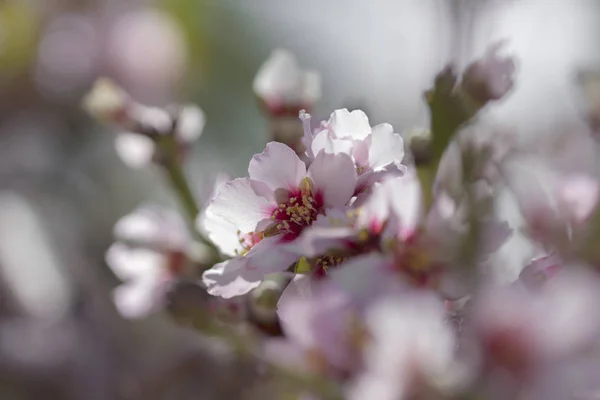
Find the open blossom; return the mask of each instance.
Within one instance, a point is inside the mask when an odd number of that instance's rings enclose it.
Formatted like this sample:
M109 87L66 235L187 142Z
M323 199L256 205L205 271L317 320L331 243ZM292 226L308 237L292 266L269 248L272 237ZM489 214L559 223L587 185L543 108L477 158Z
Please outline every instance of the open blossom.
M106 262L116 275L123 280L123 284L114 290L114 301L121 314L129 318L142 317L160 308L164 302L164 297L174 279L191 274L209 257L206 251L191 239L184 222L177 213L162 208L145 206L122 218L115 226L114 233L117 240L106 252Z
M202 134L205 123L205 113L196 105L172 106L166 109L144 105L136 102L121 88L109 79L101 78L95 84L83 101L83 106L90 115L101 121L115 125L122 131L118 134L115 140L115 146L118 154L125 164L133 168L140 168L154 161L160 161L161 157L157 143L161 136L172 135L181 153Z
M406 167L401 164L404 156L404 147L403 140L400 134L394 133L392 125L384 123L371 127L368 118L362 110L355 110L351 112L346 109L340 109L333 112L328 121L321 124L321 128L313 132L310 127L310 114L300 113L304 123L304 144L307 148L306 153L309 160L321 151L331 154L347 154L352 157L357 170L358 176L357 193L388 176L399 176L406 172Z
M306 277L298 276L284 292L278 304L277 311L286 339L270 339L265 344L266 355L277 363L339 378L356 370L360 363L361 352L366 339L360 315L348 296L328 283L313 285Z
M243 243L243 255L218 264L204 273L203 279L210 293L227 297L244 294L256 286L266 274L283 271L298 260L298 256L288 251L287 247L297 239L305 228L311 225L319 215L327 213L329 209L347 205L355 192L357 175L354 164L348 155L319 153L308 168L289 147L280 143L270 142L263 153L254 156L249 165L249 177L236 179L222 186L209 206L209 212L233 225L239 231L240 239Z
M355 400L370 398L384 400L398 400L416 398L437 398L426 394L450 394L452 390L458 388L463 377L462 370L455 357L456 341L453 331L446 320L446 315L443 303L429 292L410 292L403 295L389 294L372 304L366 311L366 328L370 339L367 343L364 358L364 371L348 385L348 399Z
M472 325L473 338L479 347L480 361L479 374L493 378L500 370L511 375L511 383L520 391L525 390L535 393L538 385L550 386L552 395L548 397L526 397L531 398L571 398L563 393L567 386L578 381L571 379L566 371L592 354L597 347L600 330L600 321L596 311L600 298L598 291L598 278L587 270L571 268L563 270L533 289L517 284L506 286L483 286L478 294L473 297L469 320ZM561 375L554 374L562 369ZM593 357L598 358L597 352Z
M269 113L276 116L287 115L296 116L301 109L310 109L321 96L321 83L319 74L311 70L303 70L299 65L294 55L285 49L276 49L258 71L254 80L253 87L255 93L264 103Z

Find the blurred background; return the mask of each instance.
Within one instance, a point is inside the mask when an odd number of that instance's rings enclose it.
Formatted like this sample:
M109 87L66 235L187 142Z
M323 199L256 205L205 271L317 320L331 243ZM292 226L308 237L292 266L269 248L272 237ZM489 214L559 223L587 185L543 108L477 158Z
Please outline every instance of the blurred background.
M257 0L244 2L232 0L0 0L0 398L7 399L230 398L240 398L239 387L226 379L231 366L224 351L209 341L176 327L161 315L142 321L123 321L116 312L108 294L118 281L104 264L104 252L111 242L114 221L147 200L174 205L161 176L154 169L130 170L121 163L114 150L114 132L97 124L81 111L80 100L98 76L111 76L140 101L160 106L174 102L195 102L204 109L208 122L185 170L198 186L223 169L234 176L244 174L251 155L262 150L268 138L268 122L262 115L252 91L254 73L274 48L283 46L296 54L302 65L322 72L323 96L314 113L325 119L334 108L364 108L374 124L389 121L399 133L428 125L428 116L422 93L429 88L437 71L450 61L460 68L482 54L490 43L507 38L507 51L516 57L518 65L517 84L509 98L485 111L483 118L515 132L524 144L547 151L560 166L561 154L577 154L563 162L566 168L595 170L594 149L585 144L587 101L575 79L577 71L600 66L600 3L596 0ZM503 263L521 262L527 249L514 245L500 256ZM507 280L516 272L504 267ZM503 212L514 213L508 201Z

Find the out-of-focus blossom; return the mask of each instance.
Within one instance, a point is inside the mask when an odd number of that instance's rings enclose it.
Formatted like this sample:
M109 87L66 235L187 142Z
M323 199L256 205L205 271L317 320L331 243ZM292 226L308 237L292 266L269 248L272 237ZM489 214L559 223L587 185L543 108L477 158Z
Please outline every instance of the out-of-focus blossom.
M458 363L455 356L456 344L454 334L447 323L443 303L437 298L425 292L410 293L402 295L390 295L384 297L369 307L366 313L366 327L370 338L365 351L364 370L348 387L348 399L357 399L374 398L384 400L394 400L414 398L435 398L427 396L436 393L442 398L459 388L464 375L462 366Z
M392 179L375 188L373 193L364 208L379 210L379 217L371 213L371 224L379 218L378 224L385 223L394 235L386 238L378 250L350 258L331 274L334 281L361 301L374 299L386 288L393 286L398 289L412 287L433 289L450 299L458 299L466 294L466 280L461 276L464 262L462 251L469 238L469 223L464 209L448 198L439 197L427 216L421 214L422 207L420 190L417 179L409 173L405 177ZM475 262L481 263L504 243L510 235L511 231L504 223L492 219L486 222Z
M204 273L203 278L211 293L227 297L244 294L259 283L265 274L283 271L299 259L286 249L303 231L330 208L343 207L348 204L356 189L357 175L352 159L348 155L319 153L308 168L288 146L271 141L263 153L254 156L249 165L249 178L236 179L222 186L209 206L210 212L232 224L238 229L246 246L244 255L217 265Z
M351 112L346 109L340 109L333 112L327 122L321 124L321 128L315 134L310 128L310 115L302 112L300 116L305 125L304 142L308 159L312 158L321 151L331 154L347 154L353 158L358 175L357 193L368 188L374 183L380 181L390 175L401 175L406 172L406 167L401 164L404 156L404 144L401 135L393 132L393 127L389 124L383 123L371 128L368 118L362 110L355 110Z
M277 363L339 378L357 369L360 364L361 351L367 337L358 311L347 296L330 284L312 285L306 277L299 276L285 291L278 304L278 313L286 339L271 339L265 343L266 355Z
M505 96L512 88L514 84L514 76L516 68L514 61L511 57L504 57L499 54L504 43L500 42L490 47L487 51L485 57L467 66L462 78L461 87L469 96L473 100L479 105L483 105L493 100L498 100Z
M94 85L83 101L83 106L90 115L99 120L113 125L122 130L117 136L115 143L116 149L118 154L125 164L133 168L140 168L147 165L153 161L161 162L165 156L160 151L158 143L164 137L171 136L176 143L178 156L182 156L193 142L199 138L202 133L205 123L205 113L196 105L171 106L166 109L148 106L135 102L126 92L112 81L106 78L101 78Z
M514 285L498 287L482 287L478 296L472 299L472 313L470 320L481 345L482 359L483 364L480 372L484 374L499 369L509 372L519 385L540 377L535 375L550 366L556 367L558 363L566 362L581 355L595 345L600 331L600 319L595 311L599 303L598 278L587 271L580 269L563 269L532 290L520 285ZM560 388L561 382L557 380L556 385Z
M197 274L199 269L210 257L206 250L192 240L184 222L177 213L160 208L147 206L140 208L118 221L113 231L117 240L107 251L106 263L124 283L113 291L116 306L123 315L130 318L142 317L158 309L163 305L167 291L176 278Z
M144 99L159 100L164 100L165 95L169 95L175 85L185 72L187 60L187 51L184 37L180 27L170 15L157 9L144 8L121 15L111 28L108 38L108 61L118 77L124 81L137 95L141 95Z
M296 116L301 109L311 109L314 104L321 96L321 85L320 76L317 72L310 70L303 70L299 65L294 55L285 49L276 49L258 71L254 80L253 87L255 93L265 105L270 115L279 116L283 114Z

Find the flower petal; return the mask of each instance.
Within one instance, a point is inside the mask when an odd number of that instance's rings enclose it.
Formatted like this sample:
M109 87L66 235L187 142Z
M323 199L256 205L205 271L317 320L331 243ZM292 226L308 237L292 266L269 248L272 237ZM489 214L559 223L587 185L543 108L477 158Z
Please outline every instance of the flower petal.
M394 280L392 271L389 266L392 261L383 255L373 253L355 257L344 263L337 269L331 271L330 275L333 283L352 298L360 303L366 302L379 295L385 287Z
M243 257L247 259L247 268L253 271L257 271L263 276L272 273L284 271L299 259L299 256L288 250L288 244L282 244L278 236L264 238L259 242Z
M348 138L361 140L366 138L371 132L371 127L368 118L364 112L360 110L354 110L350 112L345 108L334 111L331 115L328 124L337 138Z
M159 283L158 281L149 279L144 279L139 281L131 282L121 285L113 291L113 300L120 314L126 318L142 318L146 316L157 308L162 300Z
M190 143L198 139L202 134L206 121L206 116L202 109L195 105L188 105L183 107L179 113L175 130L175 135L177 139L186 143Z
M147 165L151 162L155 152L155 144L149 137L134 133L120 133L115 140L115 146L117 153L125 165L131 168L140 168Z
M260 221L270 217L273 207L276 206L273 196L273 191L264 183L247 178L239 178L222 185L219 189L217 194L210 204L213 213L218 216L223 218L234 225L238 229L243 232L253 232Z
M107 264L111 269L120 279L125 281L138 278L143 279L145 276L156 275L162 271L165 260L163 255L157 252L144 248L136 248L120 243L115 243L108 248L105 258Z
M357 180L357 173L352 159L346 154L327 154L322 150L315 158L308 170L308 175L312 180L317 191L323 194L325 205L329 207L342 207L348 203L355 191Z
M273 190L282 189L293 190L297 188L300 182L306 175L306 166L298 157L294 151L288 146L284 144L276 142L269 142L262 153L255 155L250 162L249 169L249 175L251 179L263 182Z
M203 282L206 286L209 294L225 298L229 298L245 294L259 286L261 280L261 276L247 269L247 261L245 257L238 257L217 264L203 273L202 278Z
M199 216L197 225L199 230L206 233L208 237L219 249L224 254L230 256L234 256L243 250L243 248L239 241L240 239L237 228L232 224L223 218L218 216L213 211L210 206Z
M400 164L404 156L404 149L403 140L400 134L394 133L391 130L391 125L387 124L378 125L371 136L371 145L369 149L369 163L371 168L376 169L389 164Z
M334 154L343 153L351 155L352 153L353 144L351 140L339 139L331 138L329 131L323 130L316 135L313 140L311 145L311 149L314 154L318 154L322 150L329 154Z

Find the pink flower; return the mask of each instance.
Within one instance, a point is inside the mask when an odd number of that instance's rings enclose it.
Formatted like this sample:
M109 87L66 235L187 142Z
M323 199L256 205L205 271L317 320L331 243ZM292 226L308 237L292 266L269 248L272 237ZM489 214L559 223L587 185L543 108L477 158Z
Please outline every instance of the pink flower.
M320 75L314 71L301 69L294 55L285 49L275 49L259 70L254 80L253 87L255 94L263 101L269 112L273 115L297 115L298 111L304 108L312 108L313 104L321 97L321 86Z
M121 130L114 141L117 153L124 163L131 168L141 168L154 161L161 161L162 156L159 151L157 143L161 136L172 135L177 145L179 151L183 154L191 144L201 136L205 123L205 113L196 105L173 106L168 109L148 106L135 102L125 91L109 79L101 78L95 84L83 101L84 107L89 114L101 121L115 125Z
M597 289L599 284L598 278L585 269L562 269L543 284L535 287L531 290L521 285L513 285L501 287L482 287L478 295L472 299L472 314L469 320L473 323L475 332L481 343L484 366L489 373L499 368L509 372L521 383L532 378L537 379L536 375L539 370L574 357L596 343L600 328L600 322L596 310L600 300L600 294Z
M332 208L343 207L351 200L356 187L357 175L351 158L345 154L332 155L320 152L308 168L288 146L271 141L263 153L254 156L249 165L249 178L238 178L222 186L209 206L209 212L231 224L244 235L250 235L252 239L244 254L239 257L224 262L205 272L203 279L210 293L228 297L244 294L261 281L265 274L283 271L298 260L298 256L288 251L287 247L297 239L306 227L310 226L317 218Z
M307 277L297 276L284 292L278 303L278 315L286 338L270 340L264 345L267 356L277 363L339 378L353 371L358 367L361 353L366 338L358 311L344 293L327 283L313 284Z
M394 175L398 176L406 173L406 167L401 164L404 154L404 147L403 140L400 134L394 132L392 126L384 123L371 128L367 115L359 109L350 112L346 109L340 109L333 112L327 122L322 124L322 128L315 133L310 130L310 114L300 113L305 125L305 135L303 140L306 147L309 159L321 151L331 154L347 154L353 158L358 175L357 193L370 187L373 183L378 182L387 176Z
M456 341L453 331L446 321L446 315L443 303L429 292L409 292L402 295L386 295L370 306L365 313L366 328L370 339L367 343L364 355L364 371L348 385L348 399L365 399L392 400L418 398L433 389L440 393L450 394L452 389L458 388L463 376L463 371L455 357Z
M175 279L187 274L191 274L208 258L208 254L204 248L192 241L184 222L177 213L156 207L145 206L122 218L115 226L114 231L117 242L110 246L106 254L106 263L124 283L115 289L113 296L116 306L122 315L129 318L139 318L159 309L163 305L166 292Z

